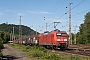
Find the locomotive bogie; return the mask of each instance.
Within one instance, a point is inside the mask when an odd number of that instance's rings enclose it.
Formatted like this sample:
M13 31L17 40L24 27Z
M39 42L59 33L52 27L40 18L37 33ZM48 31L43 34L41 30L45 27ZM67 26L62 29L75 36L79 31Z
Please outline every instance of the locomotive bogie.
M68 45L69 44L59 44L58 47L59 48L62 50L63 50L67 49Z

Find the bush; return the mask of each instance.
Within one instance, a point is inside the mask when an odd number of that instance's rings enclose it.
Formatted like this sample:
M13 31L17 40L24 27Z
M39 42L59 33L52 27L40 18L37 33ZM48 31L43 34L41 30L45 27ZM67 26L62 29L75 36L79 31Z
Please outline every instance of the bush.
M4 48L2 39L0 37L0 50Z
M2 56L1 50L0 49L0 59Z
M1 49L3 49L4 48L2 39L0 37L0 59L2 56Z

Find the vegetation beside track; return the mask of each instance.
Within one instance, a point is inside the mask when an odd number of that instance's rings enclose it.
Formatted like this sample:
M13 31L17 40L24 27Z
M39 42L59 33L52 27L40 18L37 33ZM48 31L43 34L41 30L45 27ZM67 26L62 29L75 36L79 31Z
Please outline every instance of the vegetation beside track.
M67 56L62 54L58 54L54 52L49 51L47 50L43 47L33 46L35 47L29 46L28 46L17 44L9 44L10 46L15 47L15 48L20 50L21 51L26 52L26 53L28 57L33 58L36 60L90 60L90 58L84 57L79 57L71 56Z
M3 47L3 42L1 38L0 37L0 59L2 56L2 51L1 50L2 50L4 46Z

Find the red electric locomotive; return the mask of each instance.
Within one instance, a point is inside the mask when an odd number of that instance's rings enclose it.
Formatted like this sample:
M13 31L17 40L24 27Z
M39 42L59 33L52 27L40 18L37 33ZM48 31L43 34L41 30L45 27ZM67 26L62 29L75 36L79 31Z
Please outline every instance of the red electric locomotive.
M54 31L40 34L39 35L38 39L39 37L39 45L42 45L46 47L51 47L57 49L55 48L66 49L68 46L68 35L65 31L55 30Z

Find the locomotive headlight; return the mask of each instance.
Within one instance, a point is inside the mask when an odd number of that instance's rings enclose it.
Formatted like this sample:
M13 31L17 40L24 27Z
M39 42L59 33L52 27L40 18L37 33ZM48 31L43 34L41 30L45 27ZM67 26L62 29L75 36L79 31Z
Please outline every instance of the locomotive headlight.
M57 39L57 41L60 41L60 39Z
M64 41L67 41L67 39L64 39Z
M30 38L29 39L30 41Z

